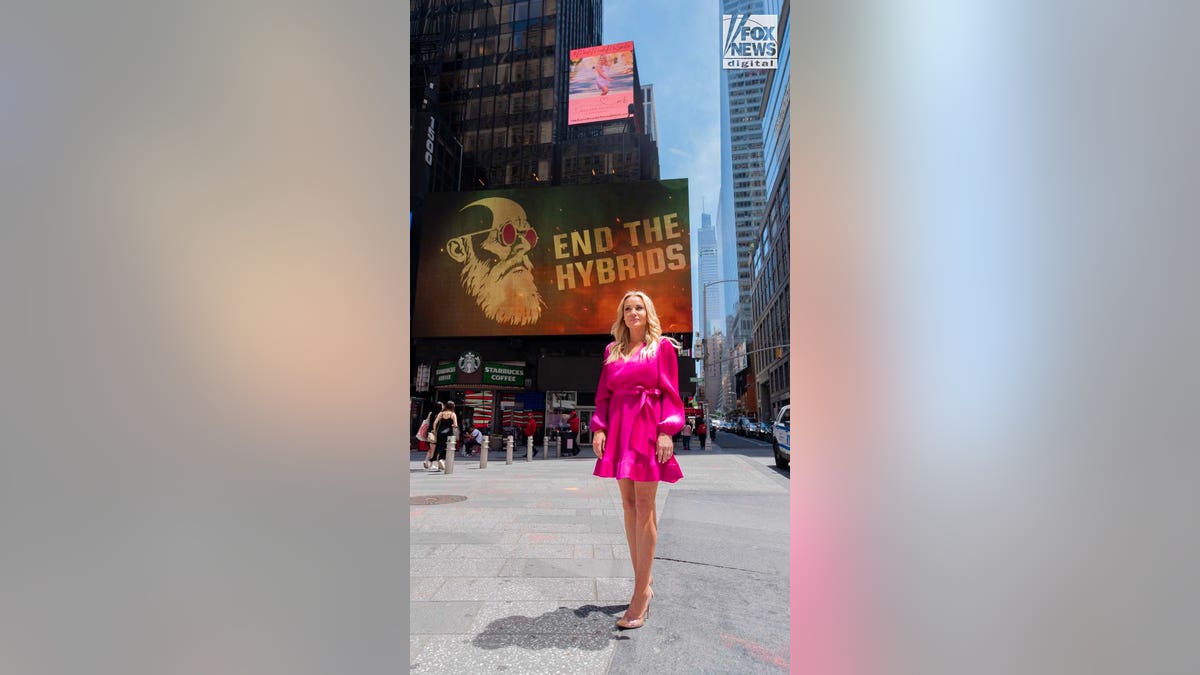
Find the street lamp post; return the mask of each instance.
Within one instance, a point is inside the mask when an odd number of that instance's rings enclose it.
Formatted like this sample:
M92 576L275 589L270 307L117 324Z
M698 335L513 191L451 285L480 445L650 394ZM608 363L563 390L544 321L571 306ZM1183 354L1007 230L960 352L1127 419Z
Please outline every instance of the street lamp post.
M707 314L707 290L711 286L727 283L737 283L739 279L727 279L710 282L703 285L702 294L702 342L704 350L704 368L705 374L703 379L707 380L708 358L708 342L707 337L708 333ZM711 409L708 399L708 390L706 385L704 388L704 399L707 409Z

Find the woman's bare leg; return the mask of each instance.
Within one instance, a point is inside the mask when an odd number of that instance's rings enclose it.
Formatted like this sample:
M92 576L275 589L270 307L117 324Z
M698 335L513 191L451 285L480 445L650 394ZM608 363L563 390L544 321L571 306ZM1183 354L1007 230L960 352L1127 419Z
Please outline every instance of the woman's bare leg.
M637 549L636 530L636 509L634 481L630 479L618 479L618 484L621 492L625 531L630 554L631 563L636 571L637 558L636 553Z
M657 482L634 482L635 517L634 519L636 551L633 558L635 575L634 584L634 593L626 616L637 618L644 616L650 597L650 583L657 538L656 507Z

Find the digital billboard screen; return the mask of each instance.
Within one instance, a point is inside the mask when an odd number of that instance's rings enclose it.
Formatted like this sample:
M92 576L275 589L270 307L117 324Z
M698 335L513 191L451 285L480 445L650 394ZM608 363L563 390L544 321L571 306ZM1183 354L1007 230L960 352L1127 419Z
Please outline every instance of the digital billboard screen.
M571 50L569 54L570 66L569 73L568 124L572 125L624 118L629 115L629 105L634 103L634 64L633 41Z
M416 303L413 309L413 337L444 337L595 334L607 334L617 316L617 306L626 291L636 289L646 292L654 302L666 333L691 333L692 327L690 229L687 179L627 183L429 194L421 215Z

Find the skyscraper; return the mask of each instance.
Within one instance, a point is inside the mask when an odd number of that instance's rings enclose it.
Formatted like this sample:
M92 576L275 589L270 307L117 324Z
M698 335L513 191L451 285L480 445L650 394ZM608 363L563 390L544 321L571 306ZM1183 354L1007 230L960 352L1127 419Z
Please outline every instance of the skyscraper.
M718 252L716 231L710 214L704 213L701 216L701 226L698 232L698 243L697 254L702 307L701 312L701 321L708 321L701 329L706 340L703 354L704 366L705 395L708 401L714 403L718 402L721 351L713 348L717 345L713 334L720 331L719 326L723 325L725 316L721 285L714 285L705 289L704 285L719 280Z
M764 211L766 196L763 157L762 131L759 110L768 70L721 70L722 193L719 214L722 233L727 248L731 244L736 254L732 271L726 266L726 273L733 272L738 279L736 304L727 308L728 312L739 317L730 336L732 343L748 341L751 331L750 297L752 282L751 261ZM722 14L761 14L769 10L764 0L722 0Z
M735 252L736 258L723 261L726 273L735 275L738 280L735 302L727 307L729 330L725 344L725 359L737 357L722 367L722 382L732 381L739 400L737 405L751 413L755 412L755 401L758 391L746 355L749 351L754 318L751 301L753 279L751 266L764 211L766 195L763 161L763 145L760 112L763 90L769 70L745 69L721 69L722 186L718 213L720 234L726 250ZM777 11L778 0L721 0L722 14L765 14Z
M717 238L711 214L704 213L700 215L702 220L698 235L698 249L699 273L701 290L705 284L717 281L719 277ZM712 333L714 328L723 324L725 314L720 286L715 285L703 291L703 307L702 312L706 314L709 325L702 327L705 335Z
M461 147L454 171L463 190L550 184L557 179L554 142L565 137L567 126L567 67L569 50L601 44L602 0L495 0L485 6L459 0L413 0L410 55L412 102L429 101L436 128L450 134ZM414 148L425 145L426 128L414 129Z
M753 256L752 312L753 316L752 344L756 350L789 344L790 294L790 204L788 196L790 185L790 45L790 0L785 0L778 22L780 41L778 69L769 73L761 105L762 135L764 146L764 161L768 200ZM789 348L780 347L754 353L752 359L759 419L773 419L782 407L790 402Z
M652 84L647 84L641 86L642 92L642 98L646 132L653 141L657 142L657 126L655 110L655 104Z

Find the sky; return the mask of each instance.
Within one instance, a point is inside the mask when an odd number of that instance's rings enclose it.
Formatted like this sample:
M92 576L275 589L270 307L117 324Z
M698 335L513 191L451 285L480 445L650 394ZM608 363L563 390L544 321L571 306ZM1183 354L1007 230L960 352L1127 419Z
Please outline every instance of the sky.
M607 44L633 40L641 84L654 84L661 179L689 178L689 212L692 229L692 249L694 262L702 211L715 214L720 187L720 124L719 120L720 60L719 44L720 24L719 4L715 1L681 3L676 0L603 0L603 41ZM697 265L693 265L693 324L698 327L701 323Z

